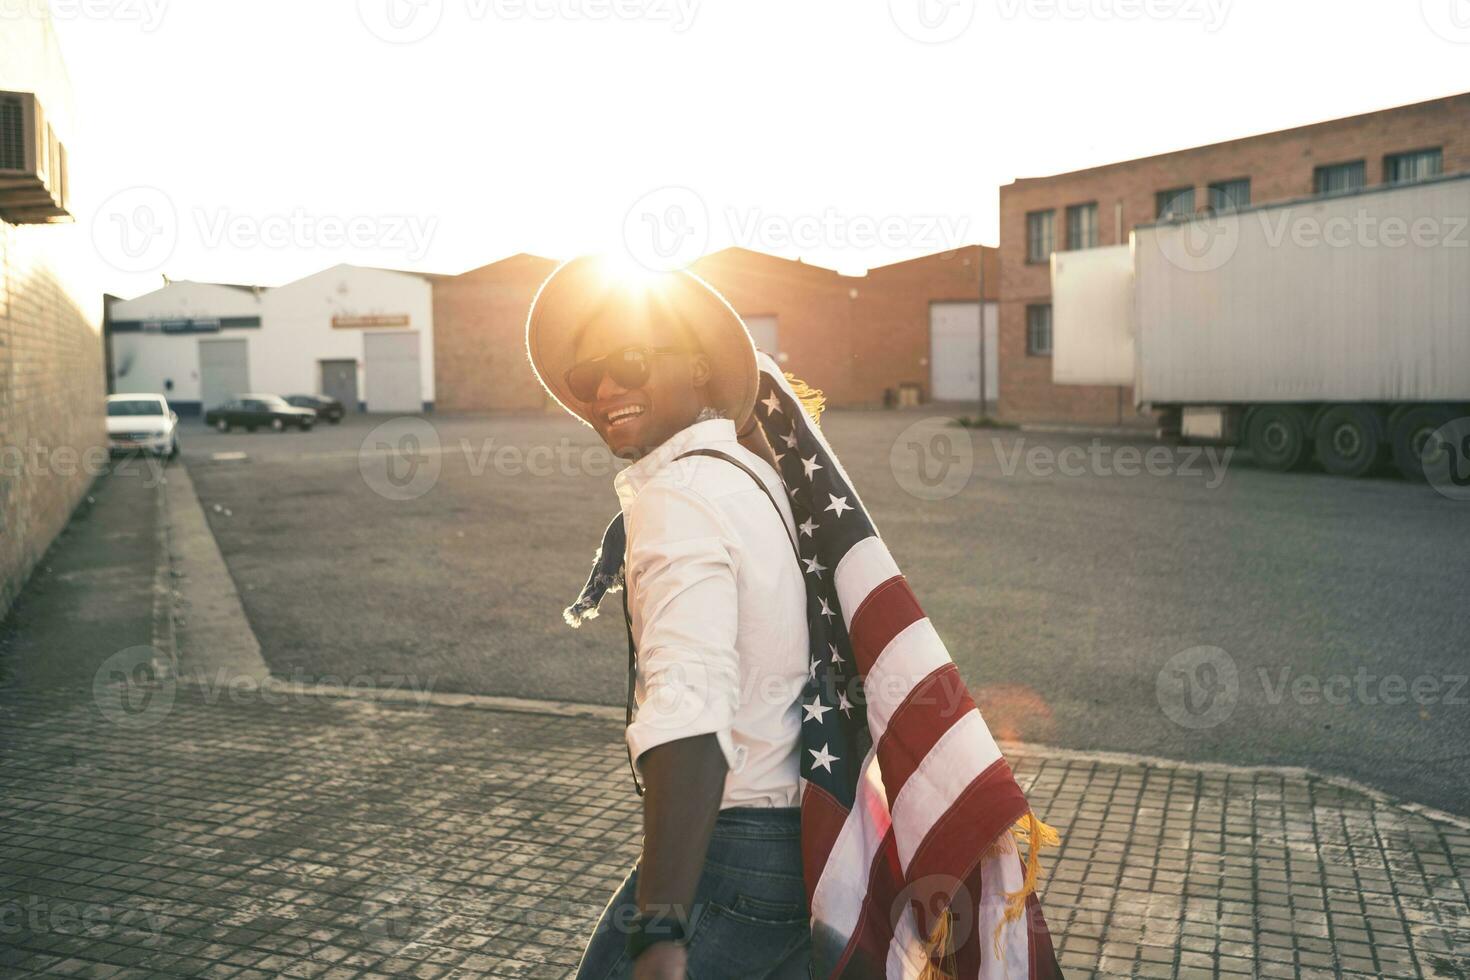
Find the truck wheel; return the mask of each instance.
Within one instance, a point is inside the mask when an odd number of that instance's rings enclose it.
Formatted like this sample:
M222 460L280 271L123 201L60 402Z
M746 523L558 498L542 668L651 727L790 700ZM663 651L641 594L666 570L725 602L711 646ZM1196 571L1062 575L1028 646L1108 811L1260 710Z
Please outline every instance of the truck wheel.
M1448 410L1437 406L1417 406L1404 411L1395 422L1391 434L1391 446L1394 463L1401 474L1407 479L1418 482L1425 480L1423 452L1428 439L1437 429L1451 421L1452 415Z
M1370 408L1362 405L1341 404L1330 407L1320 416L1315 435L1316 458L1328 472L1335 475L1356 477L1366 474L1379 459L1383 441L1382 426L1378 417Z
M1263 468L1280 472L1295 469L1305 457L1308 442L1306 421L1301 411L1293 405L1265 405L1257 408L1253 414L1249 426L1247 443L1255 460Z

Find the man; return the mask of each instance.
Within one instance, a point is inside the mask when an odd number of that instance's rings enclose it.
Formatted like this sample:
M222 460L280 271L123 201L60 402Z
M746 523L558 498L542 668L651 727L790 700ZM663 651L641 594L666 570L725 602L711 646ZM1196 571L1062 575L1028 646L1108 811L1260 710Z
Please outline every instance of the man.
M636 718L625 731L629 754L643 785L643 854L608 904L583 954L578 978L808 977L811 939L800 847L800 696L808 676L806 593L794 548L795 521L771 452L753 418L757 378L753 344L738 314L706 283L683 271L645 279L620 278L604 260L583 257L562 265L540 288L527 321L527 353L543 385L563 407L594 429L615 455L632 463L613 479L627 528L625 591L630 642L636 649Z

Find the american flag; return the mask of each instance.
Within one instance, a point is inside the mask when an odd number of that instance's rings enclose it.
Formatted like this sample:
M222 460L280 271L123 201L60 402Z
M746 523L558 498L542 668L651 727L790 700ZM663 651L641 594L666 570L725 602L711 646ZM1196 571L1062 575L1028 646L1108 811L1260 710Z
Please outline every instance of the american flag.
M775 361L758 351L760 379L756 416L775 452L798 527L798 552L807 588L810 673L802 696L801 795L803 871L811 912L814 975L829 978L1048 978L1061 976L1035 889L1037 845L1055 838L1030 815L1028 804L934 627L924 614L827 441ZM607 529L587 584L564 616L573 627L594 616L603 593L620 587L625 532L619 514ZM1017 825L1030 848L1024 862L1011 829Z
M852 978L921 978L930 967L957 978L1061 976L1045 921L1010 830L1030 814L1027 802L934 627L927 619L830 446L774 360L759 352L760 382L756 416L775 452L798 526L798 545L807 585L811 661L803 705L801 751L803 868L812 915L813 957L818 976ZM931 943L944 916L943 943ZM1043 830L1030 822L1031 838L1039 841Z

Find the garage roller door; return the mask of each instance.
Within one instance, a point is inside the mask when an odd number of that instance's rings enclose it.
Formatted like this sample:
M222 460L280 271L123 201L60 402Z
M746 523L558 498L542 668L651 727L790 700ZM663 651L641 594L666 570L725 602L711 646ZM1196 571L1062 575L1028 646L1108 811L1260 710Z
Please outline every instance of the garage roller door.
M417 413L423 410L420 364L420 334L416 331L364 334L365 388L366 407L369 412L396 413Z
M980 398L980 337L979 304L975 302L933 302L930 307L931 371L931 398L935 400L976 401ZM997 337L996 303L986 302L986 395L988 401L994 402L998 398Z
M249 379L247 339L227 339L201 340L198 344L199 369L202 410L207 411L250 389Z

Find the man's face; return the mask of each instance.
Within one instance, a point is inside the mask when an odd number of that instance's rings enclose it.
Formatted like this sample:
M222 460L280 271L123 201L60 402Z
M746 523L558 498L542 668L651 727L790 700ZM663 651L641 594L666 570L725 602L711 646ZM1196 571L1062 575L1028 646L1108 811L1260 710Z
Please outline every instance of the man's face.
M640 385L625 388L604 372L593 401L584 404L584 412L614 455L627 460L636 460L691 424L704 404L705 388L709 379L709 360L703 353L688 353L689 341L672 325L656 319L640 318L633 322L625 311L605 313L588 324L576 348L576 363L613 353L634 344L650 348L679 347L680 353L650 353L648 379Z

